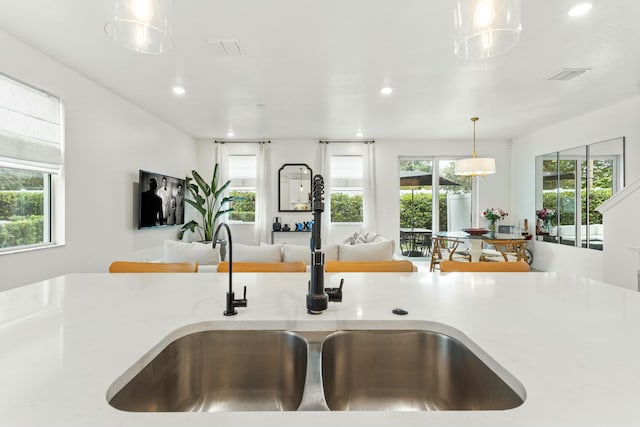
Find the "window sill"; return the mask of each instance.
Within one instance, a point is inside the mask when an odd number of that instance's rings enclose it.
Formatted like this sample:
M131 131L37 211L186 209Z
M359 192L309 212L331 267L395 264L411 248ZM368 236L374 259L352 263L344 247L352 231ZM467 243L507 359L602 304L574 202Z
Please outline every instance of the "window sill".
M0 256L4 255L21 253L28 252L36 251L66 246L64 243L45 243L47 244L42 244L26 246L21 247L0 249Z

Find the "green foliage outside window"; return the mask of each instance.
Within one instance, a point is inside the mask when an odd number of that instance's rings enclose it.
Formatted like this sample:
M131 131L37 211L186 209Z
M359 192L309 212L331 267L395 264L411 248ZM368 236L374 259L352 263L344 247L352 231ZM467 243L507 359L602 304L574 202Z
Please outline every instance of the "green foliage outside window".
M26 217L12 217L8 218L8 222L0 223L0 248L4 248L36 244L43 242L43 225L44 217L41 215L37 215Z
M343 193L331 193L331 222L344 223L356 223L363 222L363 195L351 195Z
M594 189L590 192L589 217L589 224L602 224L602 214L595 209L612 196L612 189ZM560 192L561 198L560 215L556 217L553 225L557 225L555 221L559 221L559 225L566 225L575 224L575 199L572 192L564 193ZM557 196L557 192L545 192L543 195L543 207L550 209L557 210L556 200ZM586 224L586 213L583 206L582 213L581 224ZM581 199L586 202L586 191L582 190Z
M432 217L432 193L414 193L412 200L412 194L401 194L400 199L400 227L403 228L418 228L424 228L431 229L433 224ZM439 224L440 230L447 230L447 194L441 194L439 198Z
M234 221L249 222L255 222L255 207L256 199L255 192L230 191L230 196L239 199L230 203L230 207L232 207L233 211L229 213L229 219Z
M0 191L0 220L9 220L9 218L15 216L26 217L34 215L42 215L43 211L43 201L44 199L42 191Z
M43 211L44 195L42 191L0 191L0 248L4 248L36 244L43 242Z

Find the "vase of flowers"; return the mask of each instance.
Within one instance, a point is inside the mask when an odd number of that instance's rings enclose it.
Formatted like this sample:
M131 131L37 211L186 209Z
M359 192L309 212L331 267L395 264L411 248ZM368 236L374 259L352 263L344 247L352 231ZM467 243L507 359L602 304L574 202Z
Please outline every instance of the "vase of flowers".
M488 208L483 210L481 214L488 222L488 229L492 232L496 232L496 222L505 218L508 214L507 212L499 208Z
M542 231L546 233L549 233L551 226L551 221L554 219L556 214L553 209L544 208L536 211L537 218L543 222Z

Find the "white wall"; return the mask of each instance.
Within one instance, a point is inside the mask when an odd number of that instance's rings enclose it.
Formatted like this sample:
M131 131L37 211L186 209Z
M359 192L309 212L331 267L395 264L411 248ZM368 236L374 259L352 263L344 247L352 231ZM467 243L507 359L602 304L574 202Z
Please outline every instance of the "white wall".
M390 239L398 240L399 220L399 157L454 156L468 157L471 153L471 141L422 141L376 140L377 204L377 230L372 230ZM271 153L271 183L273 204L271 217L279 216L283 218L281 222L291 224L312 219L312 213L277 213L277 178L279 168L285 163L307 163L317 174L318 139L300 139L298 140L272 140L270 145ZM480 208L491 207L500 207L506 209L510 206L510 186L509 143L505 141L477 141L480 155L495 157L497 173L480 179ZM212 141L198 141L199 168L207 174L213 167L214 150ZM330 239L327 243L338 243L362 228L360 225L333 225ZM234 242L254 243L253 225L232 225ZM336 154L357 150L362 144L337 144L332 145L332 152ZM228 144L227 148L229 152L244 150L236 144ZM523 219L512 216L503 223L515 224Z
M627 101L598 110L533 132L515 139L511 157L512 209L515 215L529 218L533 233L535 221L535 157L542 154L606 140L622 136L626 137L626 184L640 177L640 122L638 118L640 111L640 99L636 97ZM535 254L534 268L546 271L557 271L570 272L612 283L621 283L615 272L604 273L604 252L541 242L533 242L533 250ZM638 233L638 228L635 224L635 218L628 218L629 233ZM606 239L605 248L614 246L620 243ZM640 236L636 234L636 239L640 244ZM638 205L636 211L640 210Z
M65 151L65 206L66 245L26 252L0 255L0 290L72 272L106 272L110 262L116 259L147 259L161 256L162 240L176 237L178 227L144 230L137 230L137 214L134 210L137 200L138 169L143 169L178 177L185 176L197 159L193 139L58 62L0 31L1 72L58 96L62 99L66 118Z
M604 275L608 282L630 289L640 291L640 284L638 280L638 273L640 266L638 262L638 252L629 248L640 248L640 231L637 227L629 226L630 221L633 225L633 219L638 217L638 207L640 207L640 178L631 183L627 183L627 187L602 206L603 222L606 232L606 239L604 257ZM612 241L616 241L616 245L608 245Z

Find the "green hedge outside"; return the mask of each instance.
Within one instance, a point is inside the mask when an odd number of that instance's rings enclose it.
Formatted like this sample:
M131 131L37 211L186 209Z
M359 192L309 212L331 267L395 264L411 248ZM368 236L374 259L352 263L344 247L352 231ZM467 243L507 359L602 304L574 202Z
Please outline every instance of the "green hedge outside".
M0 224L0 248L12 247L36 244L43 242L43 229L44 217L41 215L37 216L36 215L25 218L19 217L12 217L8 219L10 222Z
M414 193L412 200L412 194L402 194L400 197L400 228L408 228L412 227L412 217L413 219L413 228L424 228L431 229L433 224L432 217L432 193ZM440 230L447 230L447 194L439 194L439 226Z
M331 193L331 222L344 223L356 223L363 222L363 195L350 195L342 193Z
M557 225L559 219L559 224L564 225L575 224L575 199L571 192L562 193L561 191L560 196L561 207L560 205L560 217L553 220L553 225ZM591 191L589 215L589 224L602 224L602 214L595 209L612 196L612 189L595 189ZM543 195L543 207L550 209L557 210L556 200L557 196L557 192L545 192ZM582 189L581 200L584 202L581 210L581 224L586 224L586 210L584 205L586 202L586 191Z
M36 215L42 215L44 199L43 192L39 191L34 192L30 191L14 191L0 190L0 220L7 220L11 217L15 216L28 217Z
M229 204L234 210L229 213L229 219L234 221L249 222L255 222L255 201L256 197L254 192L231 191L230 196L243 198L243 200L235 201Z

